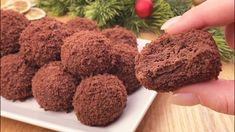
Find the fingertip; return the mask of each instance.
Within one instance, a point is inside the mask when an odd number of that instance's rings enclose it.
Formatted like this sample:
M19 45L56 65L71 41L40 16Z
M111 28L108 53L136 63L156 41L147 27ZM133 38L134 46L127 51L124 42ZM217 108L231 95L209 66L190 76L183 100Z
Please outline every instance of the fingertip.
M168 102L172 104L186 106L191 106L199 104L200 102L199 98L194 94L190 93L176 93L178 94L174 94L168 98Z
M177 16L175 17L174 17L165 22L161 27L161 30L164 30L166 32L168 32L166 31L180 21L181 17L182 16Z

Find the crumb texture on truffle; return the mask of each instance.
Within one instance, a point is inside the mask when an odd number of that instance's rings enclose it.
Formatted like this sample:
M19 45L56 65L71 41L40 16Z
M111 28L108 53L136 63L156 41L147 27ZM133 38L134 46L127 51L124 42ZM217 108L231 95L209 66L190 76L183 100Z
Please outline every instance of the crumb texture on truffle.
M113 45L112 48L112 56L113 62L112 60L113 65L111 71L110 69L110 73L115 75L123 82L126 87L128 95L134 92L141 86L135 75L135 56L139 54L138 53L137 49L131 46L126 44L121 44L123 45Z
M55 111L68 111L72 110L72 101L76 88L77 80L74 79L73 76L68 73L64 71L63 67L60 61L55 61L53 62L48 63L50 64L46 64L42 67L39 70L33 78L32 83L32 89L33 95L36 100L40 106L46 110Z
M9 54L18 52L20 47L19 42L20 33L26 28L29 23L29 22L25 16L24 15L14 11L10 10L1 10L1 36L0 49L0 53L1 51L0 57L4 56Z
M61 46L63 43L63 39L70 35L64 24L51 18L47 17L44 18L36 21L31 22L27 28L23 31L20 37L20 43L21 47L20 49L20 53L24 55L24 59L31 61L40 66L41 66L51 61L61 60L60 59L60 52Z
M81 32L73 34L73 35L65 39L65 42L61 49L61 59L62 63L68 71L76 76L86 77L94 75L106 73L109 71L111 62L111 56L110 54L111 46L110 42L106 37L99 33L94 31L81 31Z
M99 75L95 76L82 80L76 91L73 102L74 110L76 114L78 119L84 124L94 126L104 126L109 124L117 119L122 113L126 105L127 99L127 94L125 88L125 87L121 81L115 76L106 74L107 75Z
M220 59L219 52L211 35L207 32L199 30L193 30L188 32L175 35L169 35L165 34L154 41L146 45L136 59L136 75L140 82L146 87L153 90L166 92L169 91L173 91L180 87L185 85L199 82L206 81L213 79L217 79L220 71L221 71L221 64Z
M104 35L111 40L113 44L119 44L117 45L123 44L127 44L133 47L137 48L137 39L135 35L130 31L128 31L128 30L124 28L119 26L114 26L116 27L106 29L102 31L103 36Z
M12 100L22 100L31 96L32 96L31 85L31 80L38 69L34 67L29 65L28 65L26 61L22 59L22 57L18 54L8 54L10 55L3 56L1 59L1 67L0 65L1 73L1 96L2 96L7 99Z
M86 18L76 17L76 18L69 20L66 24L66 25L73 33L83 31L99 31L99 28L96 22L96 21L91 20Z

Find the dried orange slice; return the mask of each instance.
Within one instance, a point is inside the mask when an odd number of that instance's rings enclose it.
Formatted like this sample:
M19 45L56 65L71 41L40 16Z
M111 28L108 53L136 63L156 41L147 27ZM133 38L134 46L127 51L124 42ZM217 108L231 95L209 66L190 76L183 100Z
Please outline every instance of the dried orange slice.
M37 5L38 1L39 0L28 0L32 3L31 4L32 7Z
M7 6L6 9L11 9L17 11L21 13L24 13L28 11L31 7L31 3L27 0L14 0L10 2L7 2Z
M6 0L1 0L1 9L2 9L6 8L8 4L7 5L8 1Z
M26 18L28 18L30 20L37 20L42 18L46 16L46 15L45 11L39 8L32 8L25 14Z

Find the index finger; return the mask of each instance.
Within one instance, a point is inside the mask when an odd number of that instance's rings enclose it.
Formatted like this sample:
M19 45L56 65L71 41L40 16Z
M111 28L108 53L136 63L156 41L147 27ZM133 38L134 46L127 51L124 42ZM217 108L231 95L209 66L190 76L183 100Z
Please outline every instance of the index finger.
M234 22L234 0L208 0L196 7L194 7L188 11L182 16L173 23L166 29L165 28L165 32L172 34L183 32L193 29L198 29L206 27L216 26L220 26L229 24L233 22Z

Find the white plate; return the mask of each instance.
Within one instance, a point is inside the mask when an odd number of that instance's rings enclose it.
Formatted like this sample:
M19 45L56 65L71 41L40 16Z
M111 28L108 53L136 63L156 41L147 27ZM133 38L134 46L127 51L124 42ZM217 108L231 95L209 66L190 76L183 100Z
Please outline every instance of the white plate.
M77 119L74 112L69 113L61 112L53 112L45 111L39 107L39 106L33 98L29 99L24 102L17 101L15 102L9 101L1 97L1 116L24 122L35 125L59 131L80 132L126 132L135 131L135 130L142 119L147 110L151 104L157 93L153 91L148 90L142 87L140 89L128 97L127 105L123 113L119 119L113 123L105 127L92 127L81 124ZM138 39L139 49L141 49L149 41L145 40Z

